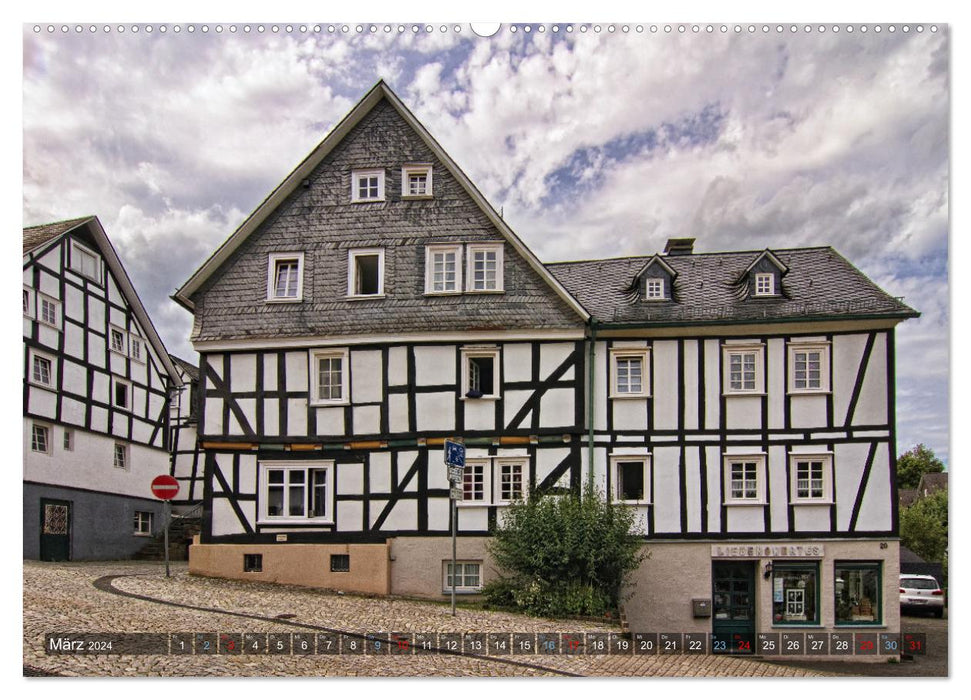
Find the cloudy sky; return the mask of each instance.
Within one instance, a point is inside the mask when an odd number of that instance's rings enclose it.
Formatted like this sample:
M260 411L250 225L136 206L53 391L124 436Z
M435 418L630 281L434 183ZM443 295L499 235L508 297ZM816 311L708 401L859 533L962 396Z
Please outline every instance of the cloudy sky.
M543 261L647 254L662 250L667 237L695 236L699 252L832 244L882 287L923 313L898 327L898 446L901 451L920 441L948 457L948 295L949 51L946 27L889 25L805 31L805 25L728 29L671 25L612 25L554 32L551 24L503 28L491 38L477 37L465 23L460 30L393 25L333 26L216 24L134 26L95 31L27 24L23 31L23 225L96 214L112 239L169 350L191 360L190 315L168 298L380 77L387 81Z

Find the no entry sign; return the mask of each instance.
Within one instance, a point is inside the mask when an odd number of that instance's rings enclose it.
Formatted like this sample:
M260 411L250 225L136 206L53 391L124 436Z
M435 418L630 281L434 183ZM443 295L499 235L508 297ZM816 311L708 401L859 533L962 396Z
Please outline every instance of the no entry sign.
M151 491L156 498L167 501L176 497L179 491L179 486L178 482L174 477L167 475L159 475L151 482Z

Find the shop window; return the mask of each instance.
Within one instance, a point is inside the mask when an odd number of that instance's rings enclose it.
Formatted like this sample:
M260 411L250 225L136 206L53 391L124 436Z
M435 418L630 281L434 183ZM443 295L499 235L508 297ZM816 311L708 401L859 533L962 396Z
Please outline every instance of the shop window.
M262 572L262 554L244 554L243 571L246 572Z
M773 580L773 622L778 625L793 624L819 625L819 608L818 563L798 564L774 563L772 576Z
M857 625L880 624L882 620L881 602L882 598L881 567L879 563L836 562L834 566L835 618L836 625Z
M349 554L332 554L330 557L330 568L331 572L349 572L350 568L350 563Z

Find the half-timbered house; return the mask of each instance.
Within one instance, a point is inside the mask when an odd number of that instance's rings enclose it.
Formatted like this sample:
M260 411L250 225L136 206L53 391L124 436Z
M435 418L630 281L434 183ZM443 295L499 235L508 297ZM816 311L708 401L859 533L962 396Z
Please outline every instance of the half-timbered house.
M96 216L25 228L23 232L23 428L24 557L48 560L128 558L161 526L161 502L151 496L150 483L155 476L170 472L168 445L168 391L182 386L179 377L128 276Z
M893 327L916 313L875 286L831 248L695 254L692 239L673 239L664 255L542 265L393 92L381 81L177 292L174 298L195 314L192 341L199 352L199 434L204 456L204 528L190 556L190 570L204 574L290 582L368 592L441 596L451 587L449 494L442 447L445 438L462 438L469 449L457 522L460 539L454 582L459 592L476 592L494 574L486 548L490 528L506 505L531 493L564 491L589 483L638 510L651 556L638 571L627 613L633 629L745 633L783 628L894 627L897 556L894 468Z

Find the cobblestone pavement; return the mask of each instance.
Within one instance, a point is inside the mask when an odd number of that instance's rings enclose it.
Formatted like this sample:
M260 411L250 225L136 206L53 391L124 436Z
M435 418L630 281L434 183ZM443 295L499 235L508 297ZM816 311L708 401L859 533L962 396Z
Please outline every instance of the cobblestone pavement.
M43 647L46 632L161 633L214 632L308 632L308 626L359 634L371 632L617 632L618 628L584 622L557 622L504 613L459 608L454 618L447 605L392 598L370 598L289 586L190 577L184 563L173 565L173 577L167 580L160 564L137 562L51 563L24 561L24 674L55 674L67 676L423 676L642 676L689 677L821 676L829 674L746 659L717 656L511 656L504 661L493 657L444 655L314 656L45 655ZM95 588L94 581L105 576L119 576L109 584L118 591L155 600L138 599ZM179 606L161 604L153 601L168 601Z

